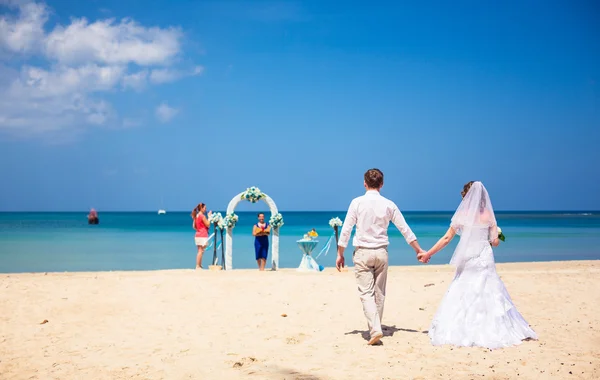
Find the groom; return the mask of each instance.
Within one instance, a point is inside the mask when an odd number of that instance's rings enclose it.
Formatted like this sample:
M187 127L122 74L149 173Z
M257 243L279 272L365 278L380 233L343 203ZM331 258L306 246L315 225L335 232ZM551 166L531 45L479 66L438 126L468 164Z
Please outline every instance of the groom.
M336 266L339 272L345 265L344 251L348 244L353 227L356 226L356 232L353 240L354 252L353 259L355 266L355 275L358 286L358 290L370 332L369 345L377 344L383 336L381 322L384 306L385 294L388 266L388 254L387 247L389 243L387 232L390 221L394 224L402 234L408 244L412 246L417 254L425 252L419 245L416 238L395 203L380 195L384 177L382 172L378 169L370 169L364 175L365 195L353 199L349 207L343 226L338 244L338 256L336 262Z

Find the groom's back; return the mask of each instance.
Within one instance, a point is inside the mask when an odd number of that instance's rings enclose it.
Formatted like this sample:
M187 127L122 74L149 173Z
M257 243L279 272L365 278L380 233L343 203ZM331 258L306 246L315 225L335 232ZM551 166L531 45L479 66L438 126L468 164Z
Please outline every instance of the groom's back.
M347 218L351 223L347 228L345 224L342 230L341 242L345 242L349 237L352 223L356 226L356 232L353 241L353 247L372 248L387 246L389 242L387 230L390 222L394 223L409 244L416 238L400 211L394 202L384 197L376 190L368 190L365 195L355 198L351 203Z
M393 211L396 206L392 201L384 197L377 191L369 191L364 195L354 199L356 214L356 232L354 242L354 246L369 247L384 245L388 245L388 238L387 231L393 216Z
M384 223L386 228L391 220L392 211L395 205L392 201L386 198L376 191L370 192L369 190L366 194L356 198L357 206L357 227L358 225L358 220L371 224L376 223L383 226Z

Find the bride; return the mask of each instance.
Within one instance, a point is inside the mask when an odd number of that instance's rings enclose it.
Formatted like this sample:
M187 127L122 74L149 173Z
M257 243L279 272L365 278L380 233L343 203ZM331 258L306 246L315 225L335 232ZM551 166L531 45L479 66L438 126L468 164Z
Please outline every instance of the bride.
M433 319L429 332L429 336L433 345L478 346L493 349L516 345L529 338L538 339L536 334L517 310L496 270L492 248L499 245L497 225L489 195L482 183L471 181L464 186L462 193L463 199L452 219L450 228L442 238L428 251L417 256L421 262L427 263L432 256L448 245L456 234L460 235L460 240L450 262L457 267L455 276Z

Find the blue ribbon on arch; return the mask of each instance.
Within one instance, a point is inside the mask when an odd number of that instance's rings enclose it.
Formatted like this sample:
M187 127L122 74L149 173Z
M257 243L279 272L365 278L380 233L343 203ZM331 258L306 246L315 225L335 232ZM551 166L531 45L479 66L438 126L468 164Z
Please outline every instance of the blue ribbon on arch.
M315 258L315 260L319 258L321 255L321 254L325 253L325 257L327 255L331 247L332 241L335 236L335 233L333 233L329 238L323 248Z
M215 260L213 264L214 265L218 265L219 261L219 259L218 254L215 258ZM218 246L217 244L217 252L221 246L222 242L219 242Z
M214 232L206 239L211 242L210 243L205 249L206 252L210 247L212 247L212 246L214 242L214 238L215 234Z

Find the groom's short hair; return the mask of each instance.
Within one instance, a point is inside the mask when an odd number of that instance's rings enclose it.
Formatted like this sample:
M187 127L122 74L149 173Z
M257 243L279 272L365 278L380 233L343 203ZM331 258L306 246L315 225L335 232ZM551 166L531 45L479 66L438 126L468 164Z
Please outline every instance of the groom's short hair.
M364 180L368 188L374 189L378 189L382 187L384 178L383 172L378 169L374 168L366 171L364 175Z

